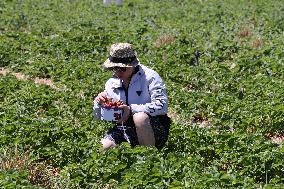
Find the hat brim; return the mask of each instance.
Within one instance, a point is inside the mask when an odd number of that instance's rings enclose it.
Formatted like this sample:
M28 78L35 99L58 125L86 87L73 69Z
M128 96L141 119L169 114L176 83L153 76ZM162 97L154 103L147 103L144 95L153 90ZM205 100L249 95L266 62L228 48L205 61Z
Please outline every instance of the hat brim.
M111 61L108 59L103 63L103 67L105 68L118 67L133 67L137 66L140 62L137 57L135 60L131 62L126 64L127 63L115 63Z

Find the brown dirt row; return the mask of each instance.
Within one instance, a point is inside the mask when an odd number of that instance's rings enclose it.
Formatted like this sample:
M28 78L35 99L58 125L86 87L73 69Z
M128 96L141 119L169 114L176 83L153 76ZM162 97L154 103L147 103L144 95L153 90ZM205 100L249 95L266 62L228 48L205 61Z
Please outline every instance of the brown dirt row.
M68 90L66 86L63 85L63 87L59 87L51 80L46 78L42 78L34 77L36 78L30 77L20 72L14 72L9 69L1 67L0 68L0 75L7 76L5 75L10 74L14 76L19 80L23 80L23 81L27 80L31 80L35 82L36 84L45 85L46 85L57 91L66 91Z

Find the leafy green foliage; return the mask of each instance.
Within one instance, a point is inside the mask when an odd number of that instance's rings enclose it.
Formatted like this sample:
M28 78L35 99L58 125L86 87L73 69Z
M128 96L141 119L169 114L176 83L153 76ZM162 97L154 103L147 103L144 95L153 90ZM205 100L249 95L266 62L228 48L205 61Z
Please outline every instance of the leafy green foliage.
M165 1L141 0L125 1L123 6L104 6L101 1L72 1L12 0L0 1L0 152L15 145L20 152L29 152L33 155L30 161L39 162L48 162L51 166L60 170L54 185L60 188L284 188L283 145L272 143L268 136L275 134L283 135L284 94L283 11L283 1L245 1L193 0L189 1L173 0ZM92 116L92 101L94 95L103 90L105 81L111 74L101 69L101 64L108 56L108 47L114 42L129 42L135 45L140 62L156 70L164 79L168 88L171 114L178 115L177 120L171 126L170 139L163 150L141 147L131 148L127 143L106 152L100 152L100 139L111 124L94 120ZM0 186L7 188L37 188L29 178L29 169L0 169ZM52 81L57 87L34 83L38 77ZM194 52L200 52L199 65L195 64ZM15 76L18 71L29 79L19 79ZM199 127L205 121L210 126L203 128ZM4 74L4 69L11 72Z

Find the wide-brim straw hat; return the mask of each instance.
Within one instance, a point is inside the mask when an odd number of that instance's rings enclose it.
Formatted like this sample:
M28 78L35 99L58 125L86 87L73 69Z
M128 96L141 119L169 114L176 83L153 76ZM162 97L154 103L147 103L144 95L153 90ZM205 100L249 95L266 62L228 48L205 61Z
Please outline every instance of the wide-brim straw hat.
M131 44L127 43L119 43L111 45L110 50L110 55L107 60L103 63L103 67L105 68L118 67L134 67L138 65L139 63L139 61L135 54L135 52Z

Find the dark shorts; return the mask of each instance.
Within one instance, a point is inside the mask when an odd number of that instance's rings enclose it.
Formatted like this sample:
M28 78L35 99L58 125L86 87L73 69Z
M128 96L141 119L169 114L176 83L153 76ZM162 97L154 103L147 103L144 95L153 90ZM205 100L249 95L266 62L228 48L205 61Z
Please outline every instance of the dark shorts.
M132 115L124 125L126 126L116 125L108 131L105 137L113 141L117 144L119 144L123 142L129 142L133 147L137 145L139 145L138 138L136 132L135 126L133 120L133 119ZM149 116L151 125L154 133L155 141L155 146L159 149L160 149L164 146L168 139L170 126L171 122L170 118L166 115L160 115L156 116Z

